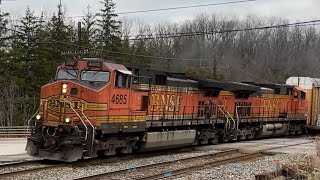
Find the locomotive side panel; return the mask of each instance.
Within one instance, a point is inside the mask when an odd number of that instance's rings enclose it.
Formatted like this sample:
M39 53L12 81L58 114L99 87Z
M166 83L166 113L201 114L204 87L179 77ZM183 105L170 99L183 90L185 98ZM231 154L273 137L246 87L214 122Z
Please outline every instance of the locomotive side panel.
M180 87L160 86L153 86L153 89L150 94L150 104L148 110L148 116L147 118L148 122L148 126L157 126L155 127L164 126L177 126L178 124L182 125L182 119L195 119L197 118L199 94L195 92L191 92L187 90L187 88Z

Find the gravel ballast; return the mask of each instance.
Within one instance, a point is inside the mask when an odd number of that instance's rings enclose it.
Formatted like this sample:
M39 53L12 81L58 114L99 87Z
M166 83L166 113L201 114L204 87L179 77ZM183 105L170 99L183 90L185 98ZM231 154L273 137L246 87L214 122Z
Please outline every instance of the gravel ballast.
M114 171L119 170L150 164L163 162L182 159L192 157L219 152L215 150L211 150L207 151L196 151L180 153L173 154L167 155L153 156L155 157L140 158L129 160L120 160L117 162L103 164L86 166L84 167L74 167L56 168L43 171L38 171L40 172L34 173L26 174L22 176L12 176L10 179L18 180L23 179L47 179L51 180L56 179L64 179L69 180L74 178L87 176L97 174Z
M288 163L301 162L304 156L300 154L280 154L273 156L268 156L262 159L252 162L235 163L224 165L210 169L205 169L178 176L172 179L187 180L194 179L209 180L213 179L234 180L254 180L256 174L260 174L266 172L270 172L274 170L274 164L273 160L278 160L282 163Z

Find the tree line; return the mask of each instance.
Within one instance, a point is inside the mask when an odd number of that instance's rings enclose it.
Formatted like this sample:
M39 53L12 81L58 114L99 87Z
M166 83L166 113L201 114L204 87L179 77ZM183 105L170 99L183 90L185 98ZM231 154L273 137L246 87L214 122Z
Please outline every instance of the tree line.
M193 76L205 78L214 78L222 80L282 83L290 76L303 76L318 77L319 61L320 35L317 25L283 27L258 30L229 31L235 29L248 29L256 27L289 23L287 19L275 18L263 18L252 15L242 18L236 16L228 17L212 14L200 14L192 19L177 23L162 23L155 25L142 20L125 17L121 18L115 14L116 4L110 0L103 0L98 14L91 12L89 8L83 14L80 31L76 21L67 17L63 6L59 4L56 12L49 16L43 13L38 18L31 9L27 8L24 16L15 21L10 20L11 15L0 11L0 126L26 125L28 119L36 112L39 105L39 99L40 87L54 78L56 67L66 60L80 56L101 58L121 64L139 66L152 69L183 72Z

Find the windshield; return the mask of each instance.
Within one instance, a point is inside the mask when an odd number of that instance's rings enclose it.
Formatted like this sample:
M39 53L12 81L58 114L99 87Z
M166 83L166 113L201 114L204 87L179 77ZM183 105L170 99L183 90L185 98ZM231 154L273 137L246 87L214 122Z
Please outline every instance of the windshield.
M77 79L77 76L78 70L68 69L59 69L57 76L56 80L57 79L60 79L58 80L62 79L73 80Z
M83 71L81 74L81 80L88 81L106 82L108 82L110 77L110 73L109 72L93 71Z

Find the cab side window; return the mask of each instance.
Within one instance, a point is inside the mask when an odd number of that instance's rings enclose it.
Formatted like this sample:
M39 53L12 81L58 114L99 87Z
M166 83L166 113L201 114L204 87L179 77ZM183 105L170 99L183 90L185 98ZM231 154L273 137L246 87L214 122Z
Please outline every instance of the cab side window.
M127 75L120 73L116 73L115 82L116 87L122 88L126 88L127 87L128 79L128 75Z

